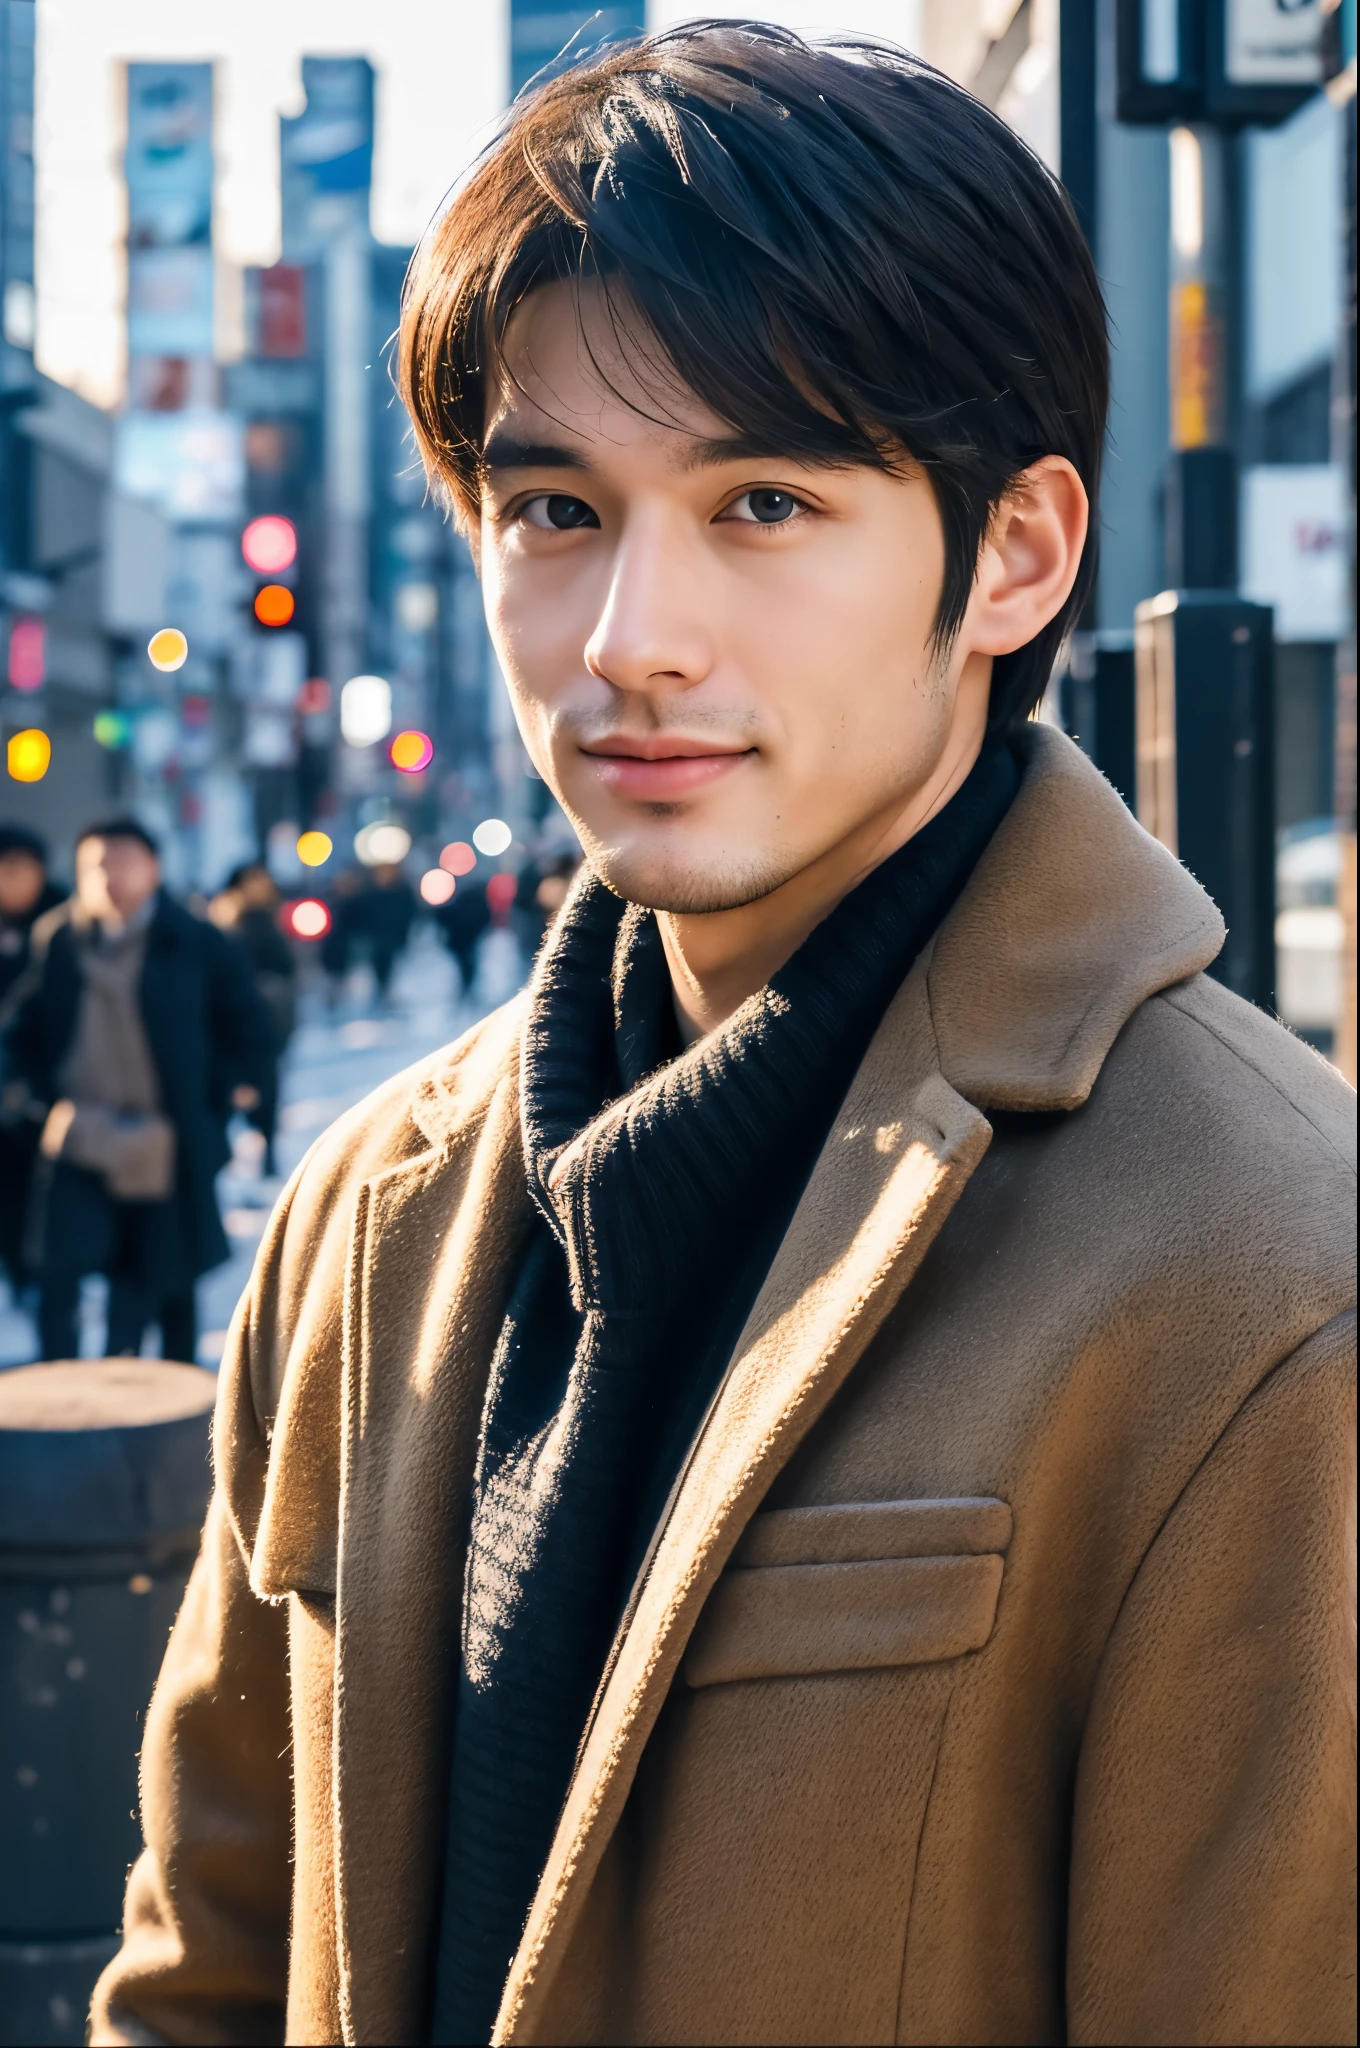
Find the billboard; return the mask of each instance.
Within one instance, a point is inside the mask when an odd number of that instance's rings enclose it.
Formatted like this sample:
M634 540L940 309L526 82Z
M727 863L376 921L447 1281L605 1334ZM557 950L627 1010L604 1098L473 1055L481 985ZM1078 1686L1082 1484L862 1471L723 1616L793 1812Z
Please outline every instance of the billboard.
M212 113L213 71L210 63L130 63L127 67L127 141L125 163L128 198L128 352L135 357L211 358L213 347L212 199L213 191Z
M317 261L329 240L355 226L367 230L372 169L374 106L374 71L363 57L303 57L302 72L307 98L302 114L280 119L281 188L283 257L287 266Z

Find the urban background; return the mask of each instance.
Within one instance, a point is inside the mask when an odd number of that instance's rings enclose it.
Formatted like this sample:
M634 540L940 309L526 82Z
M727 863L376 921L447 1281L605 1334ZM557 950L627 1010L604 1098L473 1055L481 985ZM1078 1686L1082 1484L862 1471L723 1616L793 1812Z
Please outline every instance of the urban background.
M12 1033L0 1079L0 1367L129 1349L212 1369L282 1178L334 1116L518 987L580 854L568 824L526 759L488 638L468 548L426 490L388 370L404 275L420 234L529 80L590 48L697 12L666 0L392 0L195 0L0 0L0 1027ZM1355 1077L1355 0L826 0L736 7L709 0L704 14L756 13L804 32L886 35L939 67L995 108L1062 177L1093 249L1110 308L1115 372L1097 591L1043 704L1220 902L1231 934L1215 971ZM73 1478L79 1432L56 1381L0 1411L0 1837L23 1846L0 1874L0 2041L80 2041L88 1987L115 1939L122 1871L137 1845L131 1806L137 1726L189 1558L146 1515L123 1530ZM159 850L162 883L240 983L217 991L223 1046L241 1056L218 1095L225 1140L206 1168L216 1247L186 1299L132 1301L77 1229L63 1252L70 1299L44 1308L29 1223L37 1142L24 1094L42 1013L15 1024L34 919L71 893L81 829L109 816L132 818ZM207 1396L182 1396L194 1414L190 1491L202 1483Z
M455 10L402 0L379 26L364 6L170 6L166 0L0 0L0 714L6 753L0 822L41 836L55 889L70 885L74 835L97 816L131 811L158 841L168 889L229 927L244 905L223 888L249 862L264 865L247 910L276 917L303 997L276 1146L235 1158L269 1167L261 1197L333 1110L516 985L576 848L569 827L524 755L487 637L468 549L424 486L388 365L413 243L527 81L593 44L684 16L677 5L475 0ZM1094 249L1113 318L1115 396L1104 490L1100 587L1046 706L1217 896L1232 931L1221 972L1354 1075L1355 650L1351 575L1354 442L1354 13L1311 0L813 0L766 10L798 30L887 34L989 101L1064 178ZM10 1273L0 1360L29 1356L34 1336ZM202 1340L210 1359L241 1272L212 1281Z
M0 0L0 715L6 754L0 824L41 836L53 890L69 887L75 834L100 814L132 812L159 843L167 888L228 928L268 909L303 998L267 1159L245 1129L233 1166L260 1166L261 1199L331 1111L516 984L575 853L571 830L524 756L490 647L467 547L427 492L388 373L403 277L420 230L533 75L600 41L680 17L675 7L490 0L446 10L402 0L379 27L366 7L169 5L163 0ZM1063 176L1094 249L1112 312L1115 372L1098 592L1046 705L1217 897L1231 927L1221 973L1354 1074L1354 14L1316 0L816 0L767 10L797 29L888 34L992 103ZM36 1342L15 1271L0 1319L0 1358L15 1363ZM241 1273L215 1279L201 1340L210 1361Z

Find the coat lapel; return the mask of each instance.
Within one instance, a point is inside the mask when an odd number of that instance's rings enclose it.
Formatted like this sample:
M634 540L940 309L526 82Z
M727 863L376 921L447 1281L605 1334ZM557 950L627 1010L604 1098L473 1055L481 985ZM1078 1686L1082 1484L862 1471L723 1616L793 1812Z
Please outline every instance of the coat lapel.
M337 1915L342 2025L346 2042L401 2042L420 2038L426 2015L432 1901L439 1895L449 1731L456 1672L465 1529L486 1376L527 1211L519 1128L517 1059L511 1057L477 1110L439 1146L365 1183L359 1196L346 1293L345 1412L336 1621L335 1780ZM416 1109L427 1130L441 1125L437 1083Z
M627 1796L640 1756L708 1592L768 1486L864 1351L915 1270L990 1140L988 1123L941 1077L930 1020L924 957L892 1004L844 1103L737 1347L735 1358L688 1462L587 1740L502 2003L496 2042L538 2041L538 2023L589 1885Z

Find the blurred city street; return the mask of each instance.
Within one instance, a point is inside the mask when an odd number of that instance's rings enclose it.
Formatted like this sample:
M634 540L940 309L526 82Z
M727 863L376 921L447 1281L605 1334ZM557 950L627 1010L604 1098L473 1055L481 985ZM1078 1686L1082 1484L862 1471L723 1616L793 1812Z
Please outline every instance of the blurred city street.
M198 1364L216 1366L237 1300L248 1281L257 1243L282 1185L322 1131L387 1079L449 1042L516 989L526 968L518 941L507 930L488 934L481 947L475 989L465 997L454 962L429 924L421 924L395 972L387 1005L376 1006L372 973L364 964L353 969L334 1008L324 987L314 986L302 994L299 1025L283 1068L276 1176L261 1172L263 1141L240 1116L232 1124L233 1157L218 1178L218 1193L232 1256L198 1283L199 1329ZM38 1356L36 1323L0 1280L0 1368L26 1363ZM83 1284L81 1355L101 1356L107 1283L93 1275Z
M671 0L287 0L0 0L0 1480L0 2043L79 2043L96 1974L118 1946L147 1703L199 1544L212 1483L208 1433L231 1321L287 1179L338 1118L521 990L585 856L595 854L540 988L567 1005L573 933L630 904L623 934L655 940L656 1012L634 1029L624 938L600 1000L608 1084L587 1113L632 1134L630 1093L736 1010L688 1005L677 928L740 918L737 965L768 978L734 1000L785 1005L779 967L845 905L826 901L768 955L751 934L820 870L847 892L927 826L949 869L954 795L1001 773L998 735L1079 770L1118 837L1213 901L1219 949L1191 960L1314 1078L1356 1080L1356 0L717 0L711 11ZM692 460L668 452L665 491L612 485L579 423L630 409L620 475L649 474L629 439L685 426L693 400L705 422ZM675 831L671 885L582 801L573 771ZM972 740L934 787L905 741L918 705L971 704ZM783 228L774 197L827 114L830 73L865 95ZM758 615L742 577L821 520L840 566L797 570L815 634L772 569ZM853 717L882 784L833 863L812 813L846 793ZM821 463L840 489L909 485L923 504L879 543L822 489ZM710 834L742 880L707 881L674 788L745 791ZM594 1124L536 1177L529 1061L512 1166L551 1191L596 1170ZM692 150L740 113L762 138L721 152L724 199L705 215ZM984 1554L847 1550L835 1567L996 1565L989 1535ZM310 1619L318 1576L273 1580L252 1554L249 1586ZM1064 954L1028 944L1024 1006L1065 988ZM1025 1079L977 1095L977 1111L1041 1129ZM1029 624L968 643L966 622L1001 589ZM586 310L598 293L621 349L619 385L596 362ZM719 84L679 117L692 46L713 43ZM533 139L540 117L573 137L556 186ZM1085 1011L1069 1047L1125 1028L1103 996ZM762 814L781 745L812 769ZM827 722L795 746L802 660ZM1064 852L1025 893L1061 899L1081 860ZM1191 973L1188 939L1168 940L1150 994ZM927 604L919 665L887 597ZM954 1504L1011 1512L980 1464ZM569 304L578 321L545 356L530 323ZM778 671L766 710L742 698L746 661ZM877 1130L884 1190L919 1170L887 1160L905 1126ZM822 1075L854 1039L838 994ZM603 112L582 142L569 111L598 89ZM1093 954L1121 927L1105 908L1082 925ZM799 466L720 481L736 456ZM986 581L1013 533L1025 574ZM657 196L675 149L679 230ZM622 239L592 244L587 190ZM691 1194L698 1151L660 1155ZM1054 1267L1125 1267L1063 1245ZM959 901L963 867L912 947ZM1062 1106L1093 1104L1097 1060ZM628 566L648 532L661 570ZM668 340L659 305L701 337ZM570 1298L600 1313L574 1263Z

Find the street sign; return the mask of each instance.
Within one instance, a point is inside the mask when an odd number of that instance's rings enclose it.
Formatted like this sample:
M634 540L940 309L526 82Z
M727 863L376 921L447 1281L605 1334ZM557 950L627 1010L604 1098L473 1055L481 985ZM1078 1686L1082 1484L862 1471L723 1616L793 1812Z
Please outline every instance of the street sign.
M1322 85L1321 0L1116 0L1116 115L1121 122L1142 126L1201 120L1222 126L1275 125L1289 116Z

